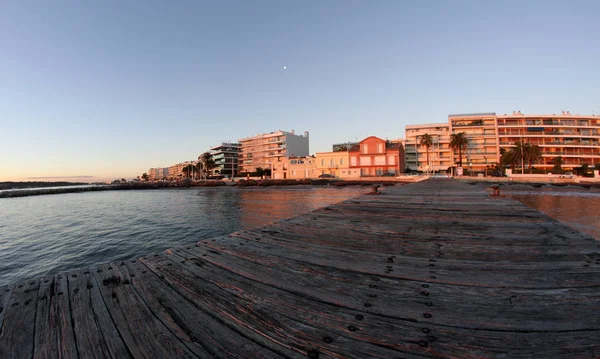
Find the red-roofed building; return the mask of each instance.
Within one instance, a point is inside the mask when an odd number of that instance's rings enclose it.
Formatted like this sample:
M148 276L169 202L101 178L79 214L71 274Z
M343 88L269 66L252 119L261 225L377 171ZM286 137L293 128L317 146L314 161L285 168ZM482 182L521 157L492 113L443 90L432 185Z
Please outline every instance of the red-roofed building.
M402 143L387 141L374 136L370 136L359 142L359 144L351 147L349 151L350 159L350 168L360 170L360 176L380 176L387 173L399 175L405 167L404 164L404 153Z

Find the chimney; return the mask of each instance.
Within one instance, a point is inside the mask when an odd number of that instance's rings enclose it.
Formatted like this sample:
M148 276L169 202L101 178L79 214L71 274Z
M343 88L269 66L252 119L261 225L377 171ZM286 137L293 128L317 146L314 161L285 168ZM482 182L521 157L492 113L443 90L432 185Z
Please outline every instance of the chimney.
M292 129L290 132L291 134L295 134L295 130Z
M304 137L308 138L309 136L309 132L307 131L304 132Z

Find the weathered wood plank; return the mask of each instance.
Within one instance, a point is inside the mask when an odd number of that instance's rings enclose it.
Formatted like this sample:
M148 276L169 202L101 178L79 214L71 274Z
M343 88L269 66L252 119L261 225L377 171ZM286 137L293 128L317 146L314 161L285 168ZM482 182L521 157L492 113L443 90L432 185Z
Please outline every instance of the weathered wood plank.
M74 331L80 358L128 358L132 357L113 322L110 314L104 302L92 272L98 270L94 268L89 270L83 270L69 273L68 277L69 295L72 313Z
M376 343L380 346L401 350L403 354L423 355L424 350L430 355L436 352L444 353L443 357L455 355L462 357L466 356L464 352L456 352L455 343L459 341L470 347L470 353L476 357L488 352L487 348L502 339L506 340L506 332L488 331L483 328L471 328L451 327L453 321L447 321L438 326L438 299L427 298L434 303L430 306L421 299L418 303L420 307L410 308L398 301L399 296L389 297L381 294L380 288L364 288L362 293L353 293L361 303L360 307L347 309L343 307L343 302L324 303L328 296L322 295L317 297L314 303L297 288L293 291L296 295L290 296L269 286L265 286L247 281L203 262L208 256L189 258L195 265L190 267L195 274L204 279L218 278L217 283L224 288L235 288L235 294L246 300L257 294L266 313L280 312L286 318L294 319L294 322L308 324L329 334L343 336L348 335L348 331L339 331L350 321L358 330L349 333L359 335L361 342ZM570 339L579 335L578 331L564 331L551 332L544 329L550 348L546 353L554 355L559 351L563 352L582 353L583 340L575 343ZM510 333L512 340L521 342L519 351L511 346L510 351L513 355L521 352L531 352L532 346L541 345L538 335L529 330L523 330L523 326ZM374 308L383 307L389 299L407 316L401 319L378 315L369 311ZM163 261L162 272L180 264L178 260L172 257L178 255L187 258L187 249L181 249L168 257L172 262ZM494 319L498 312L489 313L489 307L485 314L475 311L471 315L477 315L486 320ZM585 343L585 350L599 345L590 338ZM398 309L388 307L384 309L396 313ZM515 319L517 323L521 323L524 314ZM506 348L497 348L499 353L506 352ZM363 307L364 302L370 303L372 307ZM508 308L504 306L495 310L504 311ZM429 318L423 317L425 313L433 315ZM447 341L437 337L438 333L442 335ZM321 319L325 312L326 320ZM360 320L356 320L358 315L362 316ZM229 295L230 300L236 301ZM383 283L379 281L370 283ZM407 345L404 341L411 343Z
M405 342L410 338L398 339L393 348L386 345L373 345L366 342L358 342L352 339L361 334L349 328L359 322L355 317L356 313L346 313L345 319L341 322L328 321L339 312L339 307L329 311L326 304L304 300L300 306L297 298L291 296L279 297L286 294L240 278L236 280L223 270L207 271L205 266L212 266L208 263L186 261L182 262L174 256L161 256L142 259L145 264L165 277L166 280L180 287L182 292L186 294L200 306L205 306L227 323L236 323L239 328L245 328L244 334L267 346L278 349L282 354L298 357L317 351L327 356L337 356L352 358L408 356L429 356L427 351L417 344L422 334L414 330L413 337L420 337L411 343ZM407 346L412 346L415 353L411 354ZM328 323L324 328L323 322Z
M156 318L146 304L133 289L130 282L125 280L123 275L117 267L117 264L106 264L100 266L93 272L98 288L123 341L131 354L136 357L193 358L197 357L166 327Z
M245 337L240 333L223 324L210 312L206 312L182 296L139 261L136 261L120 268L125 275L125 279L130 281L136 291L162 323L166 326L197 355L204 358L208 357L221 358L277 358L281 356Z
M38 289L40 284L38 280L29 280L29 281L15 285L6 306L7 310L4 317L0 334L0 358L29 358L33 357L34 343L35 317L36 311Z
M382 196L362 196L266 226L207 240L134 261L115 263L0 289L0 358L58 357L111 358L147 357L285 358L396 358L483 358L591 358L600 356L600 247L597 241L509 198L491 198L481 189L451 180L423 182L398 188L385 188Z
M435 297L436 317L435 322L451 322L456 326L473 329L538 330L552 324L555 330L583 330L600 329L600 324L595 317L585 317L575 322L571 319L574 311L594 310L600 303L600 294L596 288L554 289L549 290L466 286L449 284L430 279L423 281L408 281L400 279L375 277L364 273L341 271L334 268L322 268L301 262L271 255L260 248L253 248L253 243L242 242L237 246L228 247L226 251L207 245L181 250L185 255L203 259L213 264L267 285L304 296L354 309L364 310L373 314L398 317L410 311L421 313L426 303L431 303ZM478 317L472 314L489 312L489 307L510 310L499 320L478 323ZM364 301L369 299L366 294L378 296L381 304L372 308L363 308ZM551 317L540 316L536 303L544 302L546 310L552 308L555 315ZM524 315L529 319L525 322L521 321Z
M1 333L3 322L3 320L4 316L8 309L8 302L15 284L11 284L9 285L5 285L0 287L0 331Z

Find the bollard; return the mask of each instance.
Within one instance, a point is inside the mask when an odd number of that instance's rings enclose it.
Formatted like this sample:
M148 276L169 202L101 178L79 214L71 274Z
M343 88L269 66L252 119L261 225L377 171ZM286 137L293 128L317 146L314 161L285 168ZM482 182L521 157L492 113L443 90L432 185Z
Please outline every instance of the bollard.
M495 185L491 186L493 190L492 196L496 197L500 196L500 189L498 185Z

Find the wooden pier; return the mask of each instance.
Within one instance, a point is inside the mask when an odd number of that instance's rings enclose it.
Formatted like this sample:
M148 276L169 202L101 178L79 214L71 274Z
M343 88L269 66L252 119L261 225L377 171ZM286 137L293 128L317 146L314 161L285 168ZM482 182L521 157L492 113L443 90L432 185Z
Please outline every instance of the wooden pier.
M600 356L600 253L599 242L509 198L494 198L477 187L445 178L383 189L383 195L363 196L264 227L240 232L129 261L109 264L15 284L0 288L0 358L424 358L591 358Z

